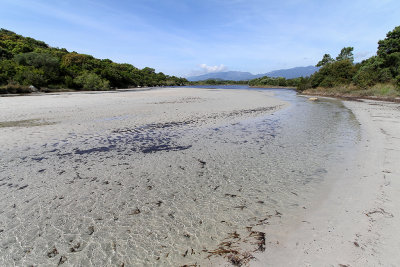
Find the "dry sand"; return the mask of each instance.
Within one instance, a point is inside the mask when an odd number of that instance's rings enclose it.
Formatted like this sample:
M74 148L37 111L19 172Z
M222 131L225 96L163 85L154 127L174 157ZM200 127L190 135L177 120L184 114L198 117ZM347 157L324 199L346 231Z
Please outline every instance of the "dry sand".
M314 204L304 209L296 218L289 221L282 219L279 223L266 227L267 245L265 253L256 255L257 260L252 262L251 266L400 266L400 260L400 112L400 104L366 100L358 102L344 101L345 106L352 110L361 125L361 141L358 145L358 149L353 159L346 164L331 167L335 176L334 183L329 183L321 193L315 196Z
M253 116L274 110L276 106L284 107L285 103L272 97L272 93L264 92L248 91L245 95L238 90L223 91L210 89L196 89L188 88L182 89L171 88L167 89L135 91L131 90L115 92L67 93L17 97L0 97L0 127L1 131L0 142L2 149L12 149L23 146L28 146L33 143L46 142L53 139L57 140L67 136L69 132L89 134L98 131L108 131L114 128L139 126L151 123L183 122L195 120L205 124L220 124L225 121L248 116ZM22 126L42 126L51 125L44 128L26 127Z

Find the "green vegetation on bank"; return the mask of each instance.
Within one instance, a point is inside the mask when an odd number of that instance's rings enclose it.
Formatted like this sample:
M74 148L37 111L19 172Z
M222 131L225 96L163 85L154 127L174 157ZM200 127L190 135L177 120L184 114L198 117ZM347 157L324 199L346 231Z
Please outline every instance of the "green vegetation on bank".
M15 33L4 29L0 29L0 93L27 93L37 88L43 91L74 89L75 90L108 90L118 88L124 88L150 86L208 85L247 85L255 87L296 87L298 91L310 94L337 96L375 96L396 97L400 96L400 25L387 33L386 39L378 41L378 49L376 55L359 63L354 64L353 47L344 47L336 58L332 58L328 53L316 65L320 70L309 77L302 78L286 79L282 77L270 77L266 76L246 81L231 81L215 79L193 82L189 82L184 78L166 75L162 73L156 73L154 69L148 67L139 69L129 64L119 64L107 59L97 59L92 56L75 52L70 52L63 48L54 48L41 41L19 35Z
M32 85L44 91L55 89L60 90L65 88L79 90L107 90L117 88L125 88L142 86L173 86L186 84L188 81L184 78L166 75L161 72L156 73L154 69L148 67L139 69L129 64L122 64L116 63L108 59L97 59L92 56L75 52L69 52L65 49L54 48L41 41L19 35L5 29L0 29L0 93L26 93L32 90L28 87Z
M296 87L299 85L303 78L299 77L301 78L286 79L283 77L271 77L265 76L263 77L262 77L250 80L248 84L253 87Z
M195 81L187 83L190 85L248 85L254 87L291 87L296 88L301 82L303 78L286 79L282 77L271 77L266 76L250 80L233 81L231 80L211 79L200 81Z
M319 71L309 77L302 79L297 87L299 91L311 94L329 95L336 96L374 96L395 97L400 96L400 25L392 31L388 32L385 39L378 42L378 47L377 54L368 59L354 65L353 47L347 47L343 48L338 56L334 60L329 54L325 54L322 59L315 65L321 67Z

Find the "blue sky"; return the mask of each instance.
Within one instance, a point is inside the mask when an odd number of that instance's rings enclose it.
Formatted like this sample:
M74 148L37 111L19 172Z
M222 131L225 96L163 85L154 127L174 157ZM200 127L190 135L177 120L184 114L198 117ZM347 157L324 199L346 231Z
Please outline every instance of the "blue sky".
M20 34L42 40L52 46L93 55L99 58L108 58L116 62L132 64L137 67L142 68L147 66L171 75L185 76L223 70L237 70L255 73L264 73L272 70L300 66L315 65L326 52L335 57L344 46L353 46L356 62L376 54L377 40L384 39L387 32L400 25L400 1L396 0L325 0L287 0L273 1L251 0L111 0L0 0L0 27L8 29Z

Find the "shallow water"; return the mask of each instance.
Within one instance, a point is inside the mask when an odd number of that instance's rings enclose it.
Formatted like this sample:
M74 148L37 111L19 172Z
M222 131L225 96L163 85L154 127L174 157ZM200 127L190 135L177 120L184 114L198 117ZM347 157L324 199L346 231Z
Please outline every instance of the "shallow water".
M275 222L282 216L289 216L308 202L328 176L329 162L344 162L359 138L359 125L352 113L336 100L309 101L290 90L270 89L278 97L289 102L290 106L271 115L263 115L237 122L210 126L197 121L187 121L129 127L95 134L81 135L70 133L68 138L18 152L18 158L13 154L2 153L0 179L0 265L52 265L63 264L82 266L114 266L208 264L208 256L215 257L213 253L224 242L228 242L238 250L251 252L261 250L258 228ZM129 118L119 117L104 120L123 120ZM18 177L12 171L19 168Z

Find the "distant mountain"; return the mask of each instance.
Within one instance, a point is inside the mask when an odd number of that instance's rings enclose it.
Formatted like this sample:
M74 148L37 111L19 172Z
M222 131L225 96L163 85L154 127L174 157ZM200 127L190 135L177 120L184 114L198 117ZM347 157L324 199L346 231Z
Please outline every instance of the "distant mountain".
M234 71L220 72L210 73L202 75L189 77L187 79L190 81L200 81L210 79L231 80L236 81L245 80L249 80L265 76L274 77L283 77L287 79L309 76L314 73L320 68L312 66L308 66L306 67L296 67L294 68L277 70L262 74L258 74L254 75L249 72Z
M259 77L265 76L274 77L283 77L287 79L310 76L320 69L318 68L320 67L311 66L308 66L304 67L298 67L287 69L282 69L273 71L263 74L256 75Z
M225 72L220 72L210 73L202 75L189 77L187 79L190 81L199 81L211 79L227 80L231 80L236 81L253 79L254 75L249 72L232 71L229 71Z

